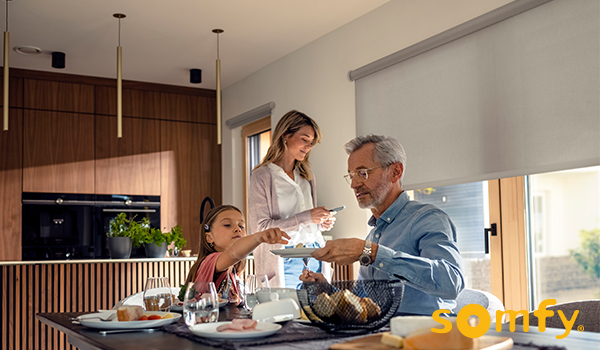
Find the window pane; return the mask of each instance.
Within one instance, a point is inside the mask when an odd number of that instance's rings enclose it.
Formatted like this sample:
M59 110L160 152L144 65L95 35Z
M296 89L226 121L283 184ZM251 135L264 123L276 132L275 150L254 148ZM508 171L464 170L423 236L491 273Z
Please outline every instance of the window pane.
M529 252L530 268L530 289L532 293L532 305L537 305L544 299L556 299L558 303L579 300L600 298L600 166L528 176L528 222L530 246Z
M414 200L435 205L447 213L455 224L457 231L457 242L465 266L466 287L491 292L490 255L485 253L484 228L489 227L489 205L487 181L472 183L407 191Z

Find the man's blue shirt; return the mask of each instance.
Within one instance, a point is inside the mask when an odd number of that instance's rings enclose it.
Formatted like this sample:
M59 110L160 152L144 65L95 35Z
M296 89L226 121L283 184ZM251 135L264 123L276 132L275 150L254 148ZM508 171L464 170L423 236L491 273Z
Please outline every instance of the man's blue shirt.
M456 242L456 228L446 213L433 205L410 200L406 192L402 193L378 219L372 216L368 224L374 227L366 238L379 245L375 261L367 267L360 266L358 279L377 279L390 280L405 279L405 289L403 299L396 314L412 314L431 315L434 311L442 308L452 310L456 304L454 300L464 287L464 279L462 269L462 260Z

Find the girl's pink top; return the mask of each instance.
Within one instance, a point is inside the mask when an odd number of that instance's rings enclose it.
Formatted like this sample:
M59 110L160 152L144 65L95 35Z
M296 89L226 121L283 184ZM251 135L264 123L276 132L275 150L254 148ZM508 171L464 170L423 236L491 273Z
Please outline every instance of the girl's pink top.
M234 303L236 304L240 302L240 293L236 277L231 268L217 274L215 273L217 260L221 253L220 251L209 255L202 261L196 273L195 282L214 282L216 288L218 293L221 293L221 298L225 298L224 292L227 292L227 298L230 303ZM229 282L225 280L229 276Z

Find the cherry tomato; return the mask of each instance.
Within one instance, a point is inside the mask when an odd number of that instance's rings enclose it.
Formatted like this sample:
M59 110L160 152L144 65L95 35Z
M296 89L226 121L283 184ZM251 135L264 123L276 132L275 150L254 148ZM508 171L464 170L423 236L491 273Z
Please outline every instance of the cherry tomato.
M144 315L140 317L139 320L140 321L144 321L148 320L148 316Z
M162 319L162 317L158 315L150 315L149 317L148 315L148 320L158 320Z

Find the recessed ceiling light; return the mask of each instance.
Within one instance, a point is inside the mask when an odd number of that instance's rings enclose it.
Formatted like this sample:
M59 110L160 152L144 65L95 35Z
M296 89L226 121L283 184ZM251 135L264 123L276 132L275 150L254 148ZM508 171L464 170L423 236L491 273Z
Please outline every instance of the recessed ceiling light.
M36 47L30 46L18 46L13 48L15 52L26 55L34 55L39 54L43 51L41 49Z

